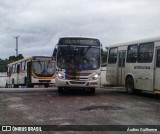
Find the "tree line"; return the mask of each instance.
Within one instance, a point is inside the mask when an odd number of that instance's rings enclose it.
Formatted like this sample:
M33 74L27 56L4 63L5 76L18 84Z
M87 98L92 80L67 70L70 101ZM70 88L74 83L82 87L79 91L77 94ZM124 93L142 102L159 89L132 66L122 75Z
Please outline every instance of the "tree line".
M7 66L8 64L16 61L24 58L22 54L17 55L19 56L9 56L9 58L4 60L0 58L0 72L7 72Z

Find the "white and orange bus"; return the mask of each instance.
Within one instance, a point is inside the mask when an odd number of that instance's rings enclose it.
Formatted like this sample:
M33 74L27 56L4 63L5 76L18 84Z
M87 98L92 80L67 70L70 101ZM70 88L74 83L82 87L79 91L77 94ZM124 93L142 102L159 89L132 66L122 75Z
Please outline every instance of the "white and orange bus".
M49 84L54 84L55 82L55 61L51 58L53 57L41 56L31 56L33 57L25 58L24 59L8 64L8 76L6 84L6 87L11 87L18 88L19 86L34 87L34 85L43 85L48 88Z

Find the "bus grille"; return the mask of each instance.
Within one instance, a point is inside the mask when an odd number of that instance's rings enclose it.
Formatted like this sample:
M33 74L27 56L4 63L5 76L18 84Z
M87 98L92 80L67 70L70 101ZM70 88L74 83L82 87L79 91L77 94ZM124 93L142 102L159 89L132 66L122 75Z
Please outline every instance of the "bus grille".
M48 83L52 81L50 80L39 80L39 82L46 83Z
M70 81L71 84L85 84L85 82L79 81Z

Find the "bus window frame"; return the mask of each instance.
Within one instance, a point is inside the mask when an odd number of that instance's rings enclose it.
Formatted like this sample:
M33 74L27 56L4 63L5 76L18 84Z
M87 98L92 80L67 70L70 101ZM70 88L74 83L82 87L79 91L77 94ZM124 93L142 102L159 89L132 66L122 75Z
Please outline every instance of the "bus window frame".
M25 71L25 67L26 69L25 65L26 67L26 61L22 61L21 64L21 70L24 71Z
M109 49L108 62L108 64L116 64L117 63L118 51L118 47L113 47ZM114 55L110 56L110 53L112 49L116 49L116 55ZM117 58L114 58L115 60L113 63L113 58L112 58L110 57L114 57L113 56ZM111 60L110 61L110 59L111 59ZM112 62L111 63L111 61L112 61Z
M16 64L13 64L12 67L12 73L16 73Z
M13 68L14 67L10 66L8 68L8 73L11 74L13 73Z
M119 56L118 62L119 60L118 65L119 68L124 68L125 66L126 61L125 63L126 55L126 51L120 51L118 55L119 55L118 58Z
M139 47L138 44L131 44L133 45L128 45L127 50L127 51L126 63L136 63L137 61L138 55L138 51ZM133 53L135 58L135 60L134 61L129 59L128 54L129 56L129 49L134 46L135 46L137 47L137 52Z
M19 75L20 71L20 67L21 69L20 64L16 64L16 73L18 73Z
M154 42L141 43L141 44L140 43L138 48L138 58L137 58L137 63L151 63L153 61L153 55L154 55ZM148 58L145 57L145 60L144 61L142 61L142 58L140 58L140 55L142 52L140 51L140 48L141 46L145 46L145 45L147 46L147 45L151 45L152 44L152 52L149 52L150 51L144 52L143 52L148 54L148 53L152 53L152 57L150 57L150 55L148 56ZM151 49L148 49L148 50L151 50ZM146 49L147 47L145 47ZM148 61L146 59L148 59ZM149 60L150 59L150 60Z
M160 57L160 49L156 49L156 68L160 68L160 58L157 57ZM159 52L158 53L158 51L159 51ZM159 54L159 55L158 56L158 54ZM158 61L158 59L159 59L159 60Z

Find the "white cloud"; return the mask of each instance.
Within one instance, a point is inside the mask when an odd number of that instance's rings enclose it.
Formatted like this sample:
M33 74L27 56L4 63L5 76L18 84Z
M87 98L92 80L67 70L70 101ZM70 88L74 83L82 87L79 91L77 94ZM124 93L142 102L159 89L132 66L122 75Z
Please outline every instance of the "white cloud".
M11 55L15 55L15 36L19 36L19 53L21 53L25 56L36 55L42 54L43 55L51 55L55 45L60 37L65 36L89 36L98 38L101 40L102 44L106 46L116 42L128 41L143 38L149 38L155 36L159 36L160 34L159 27L160 29L160 22L159 18L160 14L160 1L158 0L150 1L152 0L137 0L139 1L131 0L76 0L21 0L14 1L6 0L4 1L0 0L0 32L1 30L0 39L1 53L3 53L0 58L7 58Z

